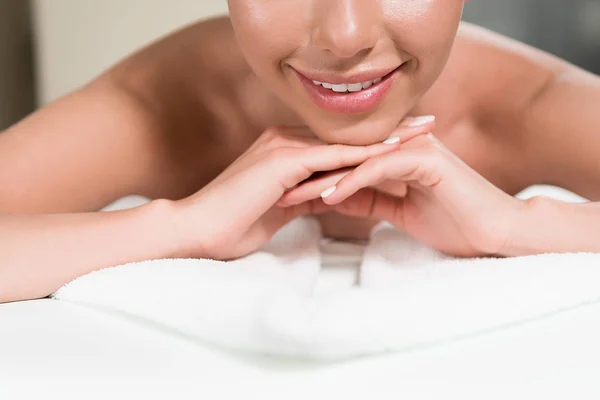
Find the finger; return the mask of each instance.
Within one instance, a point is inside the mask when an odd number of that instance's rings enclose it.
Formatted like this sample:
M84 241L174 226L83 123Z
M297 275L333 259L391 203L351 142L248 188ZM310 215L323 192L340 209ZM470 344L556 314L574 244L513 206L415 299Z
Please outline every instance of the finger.
M322 145L325 143L320 140L305 126L272 126L265 130L260 136L249 148L246 152L250 154L255 152L262 153L274 149L286 147L289 148L298 148L312 146Z
M273 237L284 225L301 216L310 215L316 215L332 211L332 207L325 204L321 199L310 201L299 205L283 209L272 209L263 216L260 221L251 225L241 242L237 243L237 252L241 255L247 254L263 244Z
M398 144L387 144L382 143L369 146L331 145L325 145L299 149L294 149L295 157L287 157L289 162L298 167L298 175L294 177L295 182L290 187L306 179L316 172L323 171L332 171L348 167L353 167L361 164L370 158L379 156L393 151L398 149Z
M321 199L321 193L326 189L337 184L341 179L351 171L351 167L340 170L326 173L315 179L311 179L300 184L297 187L285 192L278 202L277 205L281 207L287 207L292 206L315 199Z
M299 217L313 215L317 215L332 211L333 207L324 203L321 199L315 199L310 201L309 201L286 208L280 209L282 213L280 217L276 220L271 221L270 233L273 234L285 225L295 219Z
M427 134L435 129L435 116L423 116L421 117L410 117L405 119L386 141L386 142L391 143L397 141L402 144L407 142L420 135Z
M352 171L351 167L323 175L317 179L303 183L285 193L278 202L277 205L281 207L287 207L317 198L321 197L321 194L327 189L337 185L341 179ZM387 180L373 187L378 191L396 197L404 197L407 192L407 184L396 180Z
M314 136L308 128L304 126L273 126L264 131L262 135L249 147L243 155L232 162L229 166L230 168L246 161L248 157L253 157L264 158L268 153L281 148L302 148L314 146L324 145L325 143Z
M354 217L371 218L375 218L387 221L399 228L403 228L403 211L404 199L387 194L371 188L367 188L360 190L340 203L333 206L333 210L341 214Z
M298 217L310 215L317 215L332 211L333 207L325 203L319 198L312 200L308 201L286 208L286 212L289 214L287 220L290 221Z
M298 217L312 215L319 215L333 210L333 207L324 203L321 199L316 199L283 209L273 209L263 216L263 222L260 224L264 234L270 237L285 225Z
M418 181L423 186L433 186L440 181L440 172L437 166L440 162L440 157L435 158L435 152L425 148L401 150L370 159L356 168L350 173L340 180L338 184L327 191L324 201L328 204L337 204L355 193L361 189L378 185L386 180Z
M436 117L433 115L422 115L424 116L405 117L402 121L400 125L401 126L416 127L434 123L436 122Z

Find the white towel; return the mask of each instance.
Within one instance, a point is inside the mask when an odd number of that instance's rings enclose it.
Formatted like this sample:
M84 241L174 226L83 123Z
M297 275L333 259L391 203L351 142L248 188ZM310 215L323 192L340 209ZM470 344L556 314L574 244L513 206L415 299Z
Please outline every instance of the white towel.
M506 259L453 259L418 243L385 223L375 229L365 252L357 286L317 291L321 262L319 250L320 232L317 220L302 218L286 226L260 252L232 262L205 260L156 260L119 266L94 272L74 280L52 296L57 299L125 313L175 330L192 338L232 349L276 355L294 356L323 360L335 360L390 351L399 351L506 328L600 301L600 254L552 254Z

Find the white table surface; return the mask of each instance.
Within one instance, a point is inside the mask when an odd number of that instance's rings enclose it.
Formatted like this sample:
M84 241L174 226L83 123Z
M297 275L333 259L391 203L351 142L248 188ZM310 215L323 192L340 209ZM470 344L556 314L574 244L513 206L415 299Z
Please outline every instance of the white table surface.
M360 359L334 364L319 364L233 353L201 343L170 330L128 316L54 300L45 299L0 305L0 400L40 398L52 399L139 398L198 399L276 399L347 399L361 398L378 399L434 399L448 398L499 399L542 398L600 399L600 304L591 305L506 329L405 352Z
M38 398L104 398L110 394L149 398L241 398L253 393L260 393L262 398L325 398L325 394L340 398L362 394L370 398L398 398L402 395L418 398L497 398L527 393L532 396L564 394L568 398L600 398L600 304L585 307L505 330L405 352L326 365L237 354L213 348L165 329L132 318L54 300L40 300L0 305L0 399Z

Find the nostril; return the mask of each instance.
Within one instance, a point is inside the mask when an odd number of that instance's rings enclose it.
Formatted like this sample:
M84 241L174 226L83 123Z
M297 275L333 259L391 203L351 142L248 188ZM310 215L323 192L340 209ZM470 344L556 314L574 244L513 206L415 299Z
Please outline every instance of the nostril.
M323 50L328 51L341 58L349 58L357 56L362 52L367 52L374 48L379 38L380 25L372 15L364 10L359 10L357 6L351 7L343 1L324 1L319 3L319 7L322 7L321 12L315 21L312 38L315 45L319 47Z
M376 45L369 40L365 40L364 36L350 32L342 32L339 31L326 34L322 34L314 43L323 50L327 51L340 58L351 58L366 54Z

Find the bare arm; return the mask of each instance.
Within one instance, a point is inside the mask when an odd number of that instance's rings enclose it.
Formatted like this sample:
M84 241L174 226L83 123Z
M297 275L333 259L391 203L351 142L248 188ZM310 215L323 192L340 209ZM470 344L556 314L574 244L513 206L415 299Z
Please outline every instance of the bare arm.
M526 206L501 254L505 256L522 256L546 253L560 253L579 252L600 253L600 203L594 202L579 204L568 203L544 197L534 197L526 202Z
M0 215L0 303L40 298L47 296L75 278L101 268L150 259L170 258L178 256L182 242L175 237L173 205L168 200L156 200L134 209L119 211L70 214L36 215Z
M588 251L600 253L600 156L600 77L580 69L552 55L478 27L464 24L445 75L445 88L451 88L437 97L443 99L452 98L447 94L461 93L456 102L466 101L467 114L475 116L475 124L487 145L476 150L477 143L459 143L469 150L462 153L484 157L486 161L474 165L482 168L492 183L511 193L516 193L530 185L549 184L566 188L592 201L587 204L571 204L539 197L527 202L512 235L501 254L509 256L556 252Z
M513 137L517 138L514 147L514 152L523 156L523 174L530 174L532 184L549 184L568 189L590 200L587 204L571 204L543 197L536 197L526 202L526 206L502 255L517 256L553 252L600 252L600 147L600 77L535 49L524 49L519 58L540 67L523 69L527 73L514 80L516 85L526 86L535 81L544 82L521 102L510 98L511 91L498 89L493 97L503 99L508 103L519 104L510 115L512 119ZM500 58L495 62L500 65L514 65L503 62Z
M94 211L127 194L142 194L157 153L155 139L160 133L158 127L130 95L113 85L103 81L94 83L42 109L0 135L0 214L77 212L84 211Z
M214 162L220 154L212 147L200 104L194 96L194 80L198 75L198 54L182 51L193 43L202 49L203 23L170 36L130 57L90 84L40 110L0 135L0 302L23 300L47 296L69 280L97 269L134 261L175 256L180 243L171 236L173 214L168 200L157 200L136 209L109 213L95 212L112 201L129 194L139 194L154 199L180 199L197 191L219 172Z
M467 93L475 99L472 105L483 131L489 136L494 135L494 147L485 151L497 151L501 147L506 149L502 154L502 164L507 165L505 173L528 175L526 181L531 184L551 184L571 190L591 200L600 200L600 159L597 154L600 147L600 78L548 53L475 26L463 24L452 66L455 71L450 77L456 80L468 78ZM509 165L518 165L517 169L511 169Z
M86 86L38 111L0 135L0 213L44 213L94 211L125 195L138 194L153 198L181 198L193 193L219 173L218 155L212 143L209 111L204 106L201 94L206 81L214 81L210 71L203 72L210 47L207 40L219 40L219 35L208 35L206 31L217 31L221 25L209 20L187 28L153 44L126 59Z
M542 183L550 184L563 187L593 201L600 201L600 129L600 77L571 66L555 76L546 86L536 94L523 114L522 124L527 146L533 155L532 162Z
M167 207L157 206L156 202L131 210L107 213L94 211L122 196L133 193L146 194L146 185L158 156L151 137L159 132L128 93L105 82L93 84L51 105L0 135L0 303L45 297L72 279L97 269L134 261L172 256L174 243L170 240ZM160 180L158 170L155 177Z
M535 156L531 160L533 167L543 183L559 186L577 193L592 201L585 204L570 204L542 197L534 198L528 202L527 209L506 248L505 255L515 256L548 252L589 252L600 253L600 156L600 77L570 66L555 77L533 97L531 102L523 114L523 130L527 133L525 144Z

